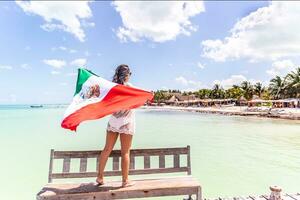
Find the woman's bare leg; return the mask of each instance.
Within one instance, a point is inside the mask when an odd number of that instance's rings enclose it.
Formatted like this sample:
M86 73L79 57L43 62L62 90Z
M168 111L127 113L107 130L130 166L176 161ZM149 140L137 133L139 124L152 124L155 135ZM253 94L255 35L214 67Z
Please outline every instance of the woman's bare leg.
M122 159L121 161L122 177L122 182L125 183L129 181L128 176L129 171L130 157L130 150L132 142L132 135L128 134L120 134L121 148L121 155Z
M114 132L110 132L108 131L106 135L106 143L104 148L101 153L99 157L99 165L98 176L96 180L99 183L103 183L103 174L107 160L115 144L119 134Z

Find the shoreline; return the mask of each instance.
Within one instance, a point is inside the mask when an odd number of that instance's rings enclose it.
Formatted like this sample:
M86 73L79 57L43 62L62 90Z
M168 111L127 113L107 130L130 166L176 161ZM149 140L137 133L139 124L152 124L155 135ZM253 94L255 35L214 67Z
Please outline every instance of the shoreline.
M143 106L142 109L164 110L179 111L196 112L210 114L217 114L226 115L233 116L231 115L244 116L252 116L257 117L272 118L276 119L295 120L300 120L300 109L294 108L280 108L258 107L236 106L209 107L192 107L172 106Z

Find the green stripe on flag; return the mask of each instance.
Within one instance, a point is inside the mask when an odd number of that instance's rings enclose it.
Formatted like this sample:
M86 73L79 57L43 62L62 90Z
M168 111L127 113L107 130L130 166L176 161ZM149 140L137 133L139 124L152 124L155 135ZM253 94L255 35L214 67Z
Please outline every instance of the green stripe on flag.
M77 82L76 86L76 90L74 96L80 92L82 88L82 85L87 81L89 77L94 75L95 76L99 76L90 71L86 69L80 68L78 70Z

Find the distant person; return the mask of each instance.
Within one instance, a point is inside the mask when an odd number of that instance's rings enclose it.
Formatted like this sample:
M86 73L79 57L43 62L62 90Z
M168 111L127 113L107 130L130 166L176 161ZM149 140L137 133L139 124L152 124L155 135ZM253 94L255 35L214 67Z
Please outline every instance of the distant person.
M107 126L106 143L104 148L100 155L98 176L96 182L100 185L104 184L104 178L103 174L107 160L114 146L119 135L120 135L121 149L121 159L122 181L122 187L126 187L134 185L136 183L133 181L129 181L128 175L129 171L130 155L130 150L132 142L132 138L134 134L135 130L135 115L133 110L120 110L120 111L113 113L109 121ZM130 70L128 66L123 64L117 67L112 81L116 83L131 86L133 86L128 82L131 75Z

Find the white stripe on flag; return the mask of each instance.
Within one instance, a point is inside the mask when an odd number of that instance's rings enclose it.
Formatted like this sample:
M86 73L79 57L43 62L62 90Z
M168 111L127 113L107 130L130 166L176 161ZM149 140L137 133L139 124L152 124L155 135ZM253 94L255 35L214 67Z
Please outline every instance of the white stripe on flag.
M80 92L73 97L73 100L69 107L67 109L63 117L64 118L75 112L85 106L91 104L99 102L105 97L112 87L116 86L117 84L106 80L100 77L94 76L90 76L84 83ZM86 94L91 86L95 86L93 85L99 85L100 89L100 96L98 97L93 97L86 99L83 98L82 95Z

